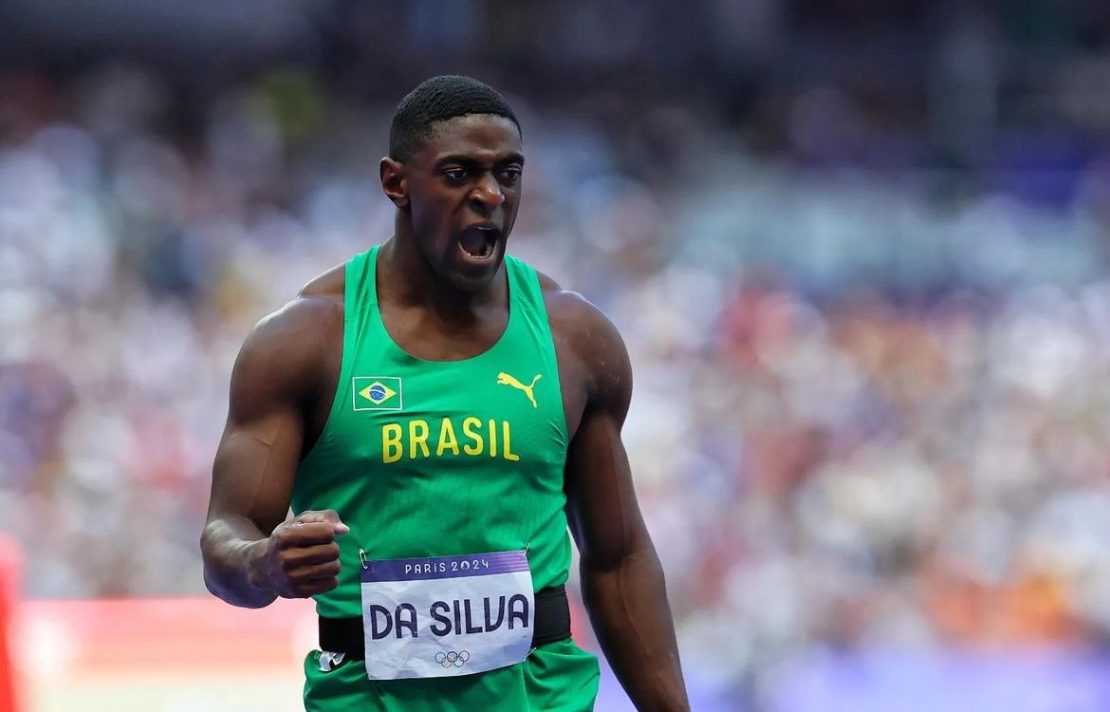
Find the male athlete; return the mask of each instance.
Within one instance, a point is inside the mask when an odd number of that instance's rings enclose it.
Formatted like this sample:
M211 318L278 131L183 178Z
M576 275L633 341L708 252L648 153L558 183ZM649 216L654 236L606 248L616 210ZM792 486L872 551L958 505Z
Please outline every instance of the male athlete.
M262 608L279 596L316 598L321 647L306 658L306 710L592 710L599 680L598 661L571 641L565 585L570 559L568 524L581 553L581 581L586 605L602 649L631 699L642 710L688 710L662 572L639 511L620 434L633 387L628 356L616 329L595 307L504 252L520 203L524 159L519 121L499 93L468 77L444 76L426 80L400 102L391 125L389 155L379 163L383 191L397 208L393 237L314 280L292 302L259 323L241 349L232 375L229 418L215 460L210 508L202 542L207 588L233 605Z

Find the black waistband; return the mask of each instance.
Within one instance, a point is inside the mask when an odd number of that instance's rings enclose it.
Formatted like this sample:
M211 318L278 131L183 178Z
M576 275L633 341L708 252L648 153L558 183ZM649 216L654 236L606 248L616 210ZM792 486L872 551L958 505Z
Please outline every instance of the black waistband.
M541 590L535 593L535 612L532 647L536 647L570 637L570 615L565 586L562 585ZM331 652L342 652L352 659L363 659L365 655L364 643L363 620L361 616L344 618L331 618L319 617L319 642L321 650Z

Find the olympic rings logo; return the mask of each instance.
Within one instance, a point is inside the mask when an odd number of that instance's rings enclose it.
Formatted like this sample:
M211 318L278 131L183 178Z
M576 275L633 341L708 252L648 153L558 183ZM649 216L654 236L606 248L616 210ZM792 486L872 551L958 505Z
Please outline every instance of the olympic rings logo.
M440 664L445 668L454 667L458 668L463 666L470 658L470 653L466 650L461 651L439 652L435 654L435 661Z

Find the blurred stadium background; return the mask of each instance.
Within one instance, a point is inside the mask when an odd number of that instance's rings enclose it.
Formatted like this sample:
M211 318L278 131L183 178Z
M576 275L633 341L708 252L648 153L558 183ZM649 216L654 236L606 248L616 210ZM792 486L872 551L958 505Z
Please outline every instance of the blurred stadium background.
M210 463L224 420L229 367L248 328L315 274L389 235L392 212L376 181L391 110L402 94L432 73L470 73L502 89L521 113L528 159L525 200L510 248L600 305L624 332L638 381L626 435L643 508L665 567L694 709L742 711L923 710L1110 710L1110 275L1110 4L1100 0L733 0L528 3L505 0L230 0L219 3L6 0L0 4L0 524L23 558L9 629L22 710L294 710L314 619L304 601L248 612L217 604L204 591L197 543L207 501ZM613 679L606 676L599 710L629 709Z

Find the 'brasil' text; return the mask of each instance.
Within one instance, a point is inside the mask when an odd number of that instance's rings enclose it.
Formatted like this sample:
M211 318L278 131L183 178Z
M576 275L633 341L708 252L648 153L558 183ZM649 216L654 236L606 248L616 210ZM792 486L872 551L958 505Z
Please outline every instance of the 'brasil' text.
M509 421L484 420L472 416L463 418L458 424L446 416L436 425L423 419L412 419L405 423L391 422L381 426L382 460L384 464L396 463L406 456L410 459L451 456L460 456L500 458L517 463L521 457L512 451L511 426Z

